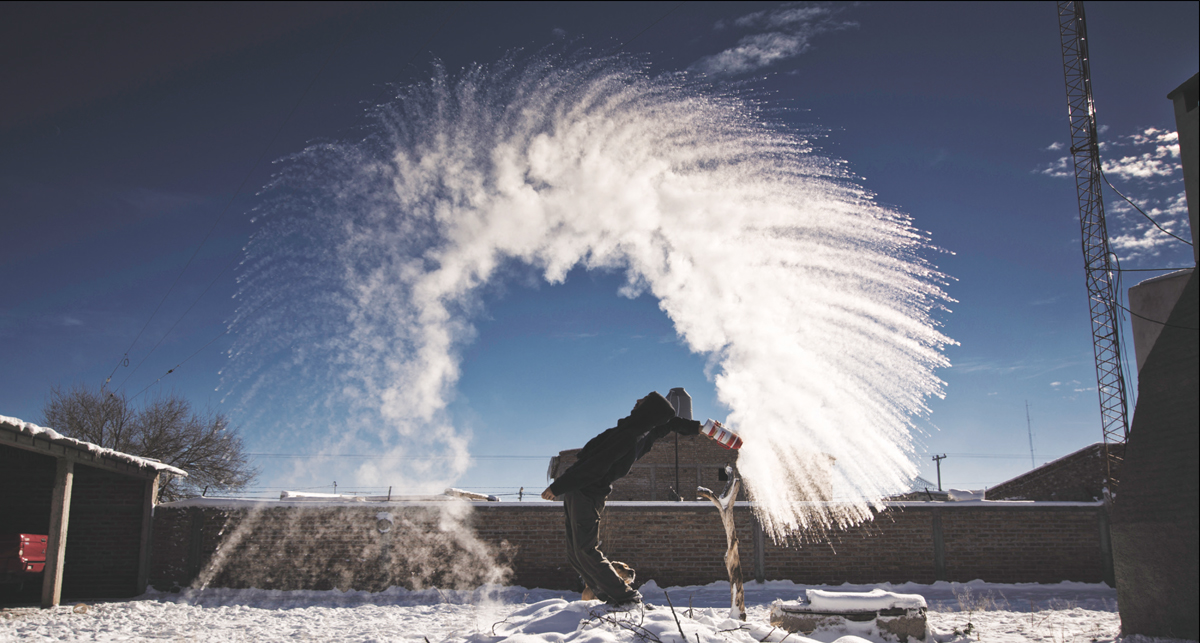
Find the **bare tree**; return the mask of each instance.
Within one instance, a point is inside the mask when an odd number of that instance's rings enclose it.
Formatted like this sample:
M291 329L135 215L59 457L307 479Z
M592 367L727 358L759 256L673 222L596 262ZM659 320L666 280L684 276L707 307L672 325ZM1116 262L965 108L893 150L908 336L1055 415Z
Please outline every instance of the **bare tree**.
M189 402L175 393L157 396L138 409L124 395L77 385L68 390L55 385L44 405L42 423L67 436L133 455L154 459L189 472L188 478L165 477L159 491L159 501L167 501L199 495L204 488L220 491L234 491L242 489L256 477L258 471L249 465L241 439L223 414L193 412Z

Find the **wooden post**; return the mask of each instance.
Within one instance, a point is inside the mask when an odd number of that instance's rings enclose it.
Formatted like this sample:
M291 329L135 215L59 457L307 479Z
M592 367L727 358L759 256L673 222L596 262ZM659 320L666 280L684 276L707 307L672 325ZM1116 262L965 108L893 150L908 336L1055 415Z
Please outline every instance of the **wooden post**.
M755 556L754 554L755 579L757 583L761 583L765 582L765 535L761 525L752 515L752 526Z
M719 499L708 488L697 487L697 494L710 500L717 506L727 537L727 551L724 558L730 582L731 600L730 618L746 621L746 612L744 600L744 592L740 562L739 543L736 533L733 508L740 485L740 479L733 471L732 467L726 467L726 471L730 473L729 482Z
M50 522L47 545L46 560L43 577L41 607L52 608L60 604L63 569L68 531L70 507L73 483L73 474L74 462L64 457L58 457L56 461L56 476L52 499Z
M143 512L141 530L141 536L137 582L137 591L139 595L145 593L148 583L150 571L153 531L153 513L158 491L160 474L156 474L153 478L146 480L144 486Z

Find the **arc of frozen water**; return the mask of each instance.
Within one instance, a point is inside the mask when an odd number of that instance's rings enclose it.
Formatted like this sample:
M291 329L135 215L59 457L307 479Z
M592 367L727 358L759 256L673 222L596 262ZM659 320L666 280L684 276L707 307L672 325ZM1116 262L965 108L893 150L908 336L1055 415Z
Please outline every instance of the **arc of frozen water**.
M921 257L931 246L905 215L877 205L837 162L815 152L803 138L761 118L753 104L671 74L653 76L629 59L538 54L450 75L437 66L431 80L406 87L375 113L377 128L366 140L313 146L282 169L269 222L249 252L244 293L252 307L258 292L295 292L273 318L244 333L243 351L265 350L282 324L306 349L286 369L326 375L338 383L334 392L312 398L329 408L363 411L386 427L375 439L391 450L417 432L439 436L437 448L454 455L451 475L467 467L466 438L445 421L444 410L459 376L459 349L472 338L479 291L508 260L535 265L550 283L561 282L574 266L624 272L623 294L652 293L690 350L710 356L718 398L732 410L726 422L745 438L740 469L766 530L778 539L806 528L854 523L869 516L872 503L912 478L910 421L942 386L933 371L946 363L934 313L948 301L939 272ZM807 464L814 453L835 455L835 485L848 499L837 507L804 502L824 492ZM266 386L262 362L250 370ZM371 434L365 423L349 433Z

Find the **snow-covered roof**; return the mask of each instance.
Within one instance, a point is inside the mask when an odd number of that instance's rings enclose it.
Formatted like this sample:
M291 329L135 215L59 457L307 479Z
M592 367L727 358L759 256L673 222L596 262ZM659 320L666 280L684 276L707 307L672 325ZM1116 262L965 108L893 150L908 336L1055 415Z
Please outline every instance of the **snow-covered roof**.
M111 459L131 466L165 472L184 477L188 475L185 471L152 459L131 455L91 443L64 436L52 429L14 418L0 415L0 429L10 431L20 436L24 436L34 439L88 453L94 458Z

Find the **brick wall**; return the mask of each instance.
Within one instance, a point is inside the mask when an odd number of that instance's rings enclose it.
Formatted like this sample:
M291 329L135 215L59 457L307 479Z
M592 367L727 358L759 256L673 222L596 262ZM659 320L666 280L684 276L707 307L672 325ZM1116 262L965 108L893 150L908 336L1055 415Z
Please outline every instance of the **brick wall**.
M764 571L767 579L790 579L796 582L812 584L890 582L931 582L936 581L932 514L931 510L898 508L875 515L875 519L848 530L828 532L825 539L814 538L807 542L786 544L764 543Z
M194 584L215 587L282 589L356 589L378 591L394 585L416 588L430 587L471 588L486 582L506 582L510 546L503 541L507 533L520 537L520 522L493 531L496 541L477 539L472 514L454 515L463 506L457 503L427 503L413 506L395 505L256 506L236 508L159 506L156 510L150 584L163 590ZM380 520L380 513L390 514L390 520Z
M161 506L156 511L152 584L161 589L188 586L216 554L225 558L219 570L207 572L208 586L277 589L382 589L390 585L468 587L478 583L490 557L512 571L505 582L521 586L579 590L577 578L565 559L564 514L557 503L473 503L473 511L461 521L472 529L474 537L453 536L445 531L434 503L286 506L264 509L232 504L226 508ZM862 525L799 543L776 544L757 531L749 506L735 507L744 578L787 579L806 584L957 581L1025 582L1102 581L1105 559L1102 543L1101 506L1081 503L969 505L937 503L896 503ZM653 578L661 585L703 584L727 578L723 561L725 535L715 508L709 503L612 502L607 506L600 529L602 547L611 559L624 561L638 570L639 583ZM391 512L398 527L387 534L379 534L374 516L381 511Z
M51 503L55 477L56 463L53 457L0 444L0 516L3 520L3 531L7 533L23 533L46 534L49 529Z
M64 562L63 597L111 598L136 596L145 480L76 464L69 519L69 531Z
M945 550L946 580L967 581L978 578L995 582L1027 582L1050 583L1068 580L1091 582L1102 582L1105 562L1102 558L1100 507L1074 509L1057 507L1041 509L1035 507L994 511L975 507L949 508L940 511Z

